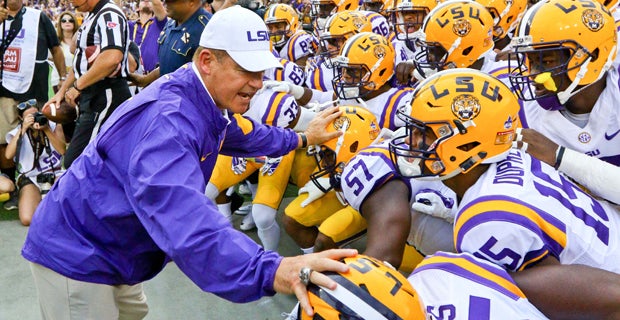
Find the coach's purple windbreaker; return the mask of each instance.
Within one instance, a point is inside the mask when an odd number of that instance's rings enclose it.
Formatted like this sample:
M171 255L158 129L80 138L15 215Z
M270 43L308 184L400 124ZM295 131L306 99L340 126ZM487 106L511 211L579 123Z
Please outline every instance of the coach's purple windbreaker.
M250 238L234 229L205 195L204 191L219 153L240 156L277 156L286 154L297 147L298 137L292 130L264 126L255 122L239 123L231 115L230 120L216 106L190 63L163 77L123 104L111 115L96 138L58 181L40 204L33 218L22 253L27 260L40 264L72 279L112 285L125 284L132 285L152 278L171 260L202 289L234 302L253 301L265 295L272 295L274 275L282 258L276 252L266 252Z

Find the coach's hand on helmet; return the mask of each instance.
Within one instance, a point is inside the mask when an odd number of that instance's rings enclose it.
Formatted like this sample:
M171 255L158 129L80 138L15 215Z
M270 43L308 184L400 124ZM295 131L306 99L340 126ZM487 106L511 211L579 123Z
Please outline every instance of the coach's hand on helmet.
M307 128L304 133L307 139L307 145L319 145L327 141L338 137L342 135L342 131L336 131L328 132L326 129L327 125L342 114L338 106L328 108L317 114L315 118L311 120Z
M351 257L357 255L357 250L353 249L333 249L320 252L292 257L287 257L283 258L276 272L273 288L277 292L287 294L294 293L299 301L301 306L308 316L313 316L313 310L309 302L306 285L302 281L300 274L302 268L308 268L311 270L309 274L309 281L320 286L326 287L332 290L336 289L337 283L325 275L319 273L324 271L343 272L347 272L349 267L338 260L347 257Z

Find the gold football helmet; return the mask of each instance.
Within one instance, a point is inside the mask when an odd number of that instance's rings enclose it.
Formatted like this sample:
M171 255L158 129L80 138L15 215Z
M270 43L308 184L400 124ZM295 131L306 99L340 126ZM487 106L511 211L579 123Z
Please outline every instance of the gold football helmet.
M322 55L324 55L327 67L332 68L333 66L330 58L337 56L345 41L349 39L352 36L361 32L372 32L372 26L366 15L358 11L351 11L347 10L331 15L327 20L324 31L320 36L320 43Z
M319 170L311 175L311 179L321 191L327 192L333 188L340 191L340 176L347 162L361 150L369 145L378 138L381 129L374 115L364 107L350 106L339 107L343 114L326 127L326 131L331 132L342 131L343 135L323 143L320 147L314 154ZM330 187L326 188L316 179L327 176L330 178Z
M436 0L395 0L394 6L390 9L389 16L395 31L397 39L402 41L414 39L413 35L417 31L421 29L425 17L429 14L431 10L435 8L440 1Z
M416 45L420 48L415 57L416 67L422 77L427 77L438 71L450 68L465 68L469 67L478 60L482 58L484 54L493 49L494 45L492 36L493 24L493 18L486 8L477 2L462 0L444 2L438 5L426 16L422 29L422 35L416 38Z
M528 9L518 27L512 42L513 51L509 58L511 84L515 87L520 98L524 100L537 100L545 109L558 109L580 89L595 82L603 77L610 68L616 56L617 35L614 20L607 8L598 2L590 0L544 0ZM549 99L555 100L555 104L548 104Z
M348 39L340 51L340 55L333 59L335 75L332 81L334 89L339 98L344 99L354 99L362 97L372 91L377 90L383 85L390 80L394 73L394 66L395 52L391 43L383 36L370 32L362 32Z
M448 179L460 173L466 173L481 163L491 163L503 160L511 148L516 127L520 124L518 114L520 107L517 98L504 83L492 76L477 70L461 68L442 71L422 81L415 90L409 115L401 111L397 114L406 124L403 134L398 134L390 143L390 151L391 157L400 174L406 177L428 177L432 179Z
M345 258L343 262L349 266L349 271L345 273L324 272L326 275L338 283L337 290L330 290L311 283L308 287L309 300L314 309L315 314L314 318L310 318L300 309L297 319L322 319L379 320L396 319L411 320L426 319L425 314L419 296L407 279L393 268L371 257L363 255L358 255L354 257Z
M494 27L493 32L494 42L505 37L516 28L522 16L527 8L527 0L476 0L488 9L494 20Z
M289 5L285 4L273 4L265 11L264 19L269 31L270 39L274 47L281 47L297 32L300 26L299 16L295 9Z

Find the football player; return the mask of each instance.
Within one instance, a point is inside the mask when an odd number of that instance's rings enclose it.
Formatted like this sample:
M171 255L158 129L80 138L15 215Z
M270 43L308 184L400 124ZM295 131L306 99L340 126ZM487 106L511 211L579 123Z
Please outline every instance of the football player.
M285 210L282 222L287 232L300 247L304 253L310 253L314 251L314 243L319 230L318 226L326 219L337 211L345 207L335 191L340 191L340 176L347 161L361 149L367 146L380 137L381 130L375 116L367 110L361 107L348 106L342 107L343 115L335 120L332 126L328 126L327 131L341 131L345 133L337 139L330 140L316 149L313 153L319 168L311 176L311 180L299 190L299 196L290 203ZM352 221L342 220L334 224L337 230L333 232L326 231L327 235L333 235L337 242L343 229L348 229L350 225L362 224L362 227L351 227L351 230L365 229L365 222L360 220Z
M332 81L334 77L333 64L331 59L335 58L339 53L344 42L352 36L361 32L368 32L372 30L371 23L365 15L357 11L352 11L346 10L331 15L327 20L324 31L321 34L319 39L320 53L310 60L306 68L307 77L306 86L310 88L320 90L325 92L334 90L332 85Z
M620 144L614 139L620 139L617 135L620 130L620 118L615 106L620 98L619 73L613 62L616 57L617 37L614 21L607 8L597 2L589 0L579 1L559 0L552 2L541 2L527 10L513 38L513 51L509 60L511 71L510 80L520 99L524 101L520 117L524 127L535 129L557 144L585 154L599 158L615 165L620 165Z
M289 5L285 4L274 4L269 7L265 13L264 19L269 31L270 40L279 57L294 62L303 68L306 64L306 60L313 54L317 45L314 41L313 37L300 28L299 16L295 9Z
M425 80L417 87L410 114L400 114L407 120L406 133L392 140L390 147L392 159L401 175L415 178L440 180L456 193L459 203L454 225L454 243L458 252L468 252L492 262L511 272L547 265L570 264L581 264L620 274L620 213L618 208L605 201L595 199L552 167L511 146L518 124L519 103L508 87L498 80L482 72L469 69L455 69L441 72Z
M399 70L399 81L403 83L413 75L421 80L439 71L454 68L471 68L481 70L498 78L508 84L508 63L504 61L496 61L496 55L494 51L493 33L494 23L493 17L485 7L479 3L465 0L451 0L439 4L426 16L422 27L415 37L417 51L413 62L409 62L403 65L409 67Z

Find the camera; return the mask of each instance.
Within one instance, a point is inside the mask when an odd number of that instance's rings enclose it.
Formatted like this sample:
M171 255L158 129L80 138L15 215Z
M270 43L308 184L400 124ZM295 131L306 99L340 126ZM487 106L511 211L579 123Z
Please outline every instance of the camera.
M52 173L42 173L38 175L37 176L37 182L39 186L42 199L46 195L51 188L53 183L55 179L55 175Z
M37 111L37 112L33 114L34 118L34 122L39 124L40 126L44 126L48 124L48 120L46 116L43 113L39 111Z

